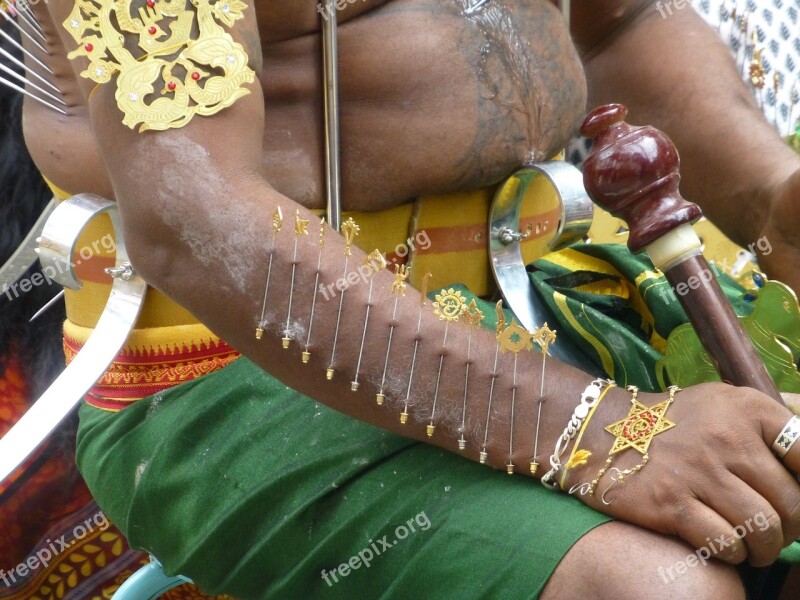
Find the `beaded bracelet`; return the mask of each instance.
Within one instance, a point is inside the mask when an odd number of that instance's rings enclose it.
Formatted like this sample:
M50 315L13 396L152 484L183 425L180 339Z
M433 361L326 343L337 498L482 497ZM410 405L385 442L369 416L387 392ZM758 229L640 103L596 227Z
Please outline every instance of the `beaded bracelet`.
M580 403L575 409L572 416L563 433L557 441L554 452L550 458L551 469L542 477L541 482L545 487L554 490L558 488L557 475L561 467L561 459L569 444L578 434L591 409L598 404L609 390L616 385L615 381L598 378L590 383L582 393Z

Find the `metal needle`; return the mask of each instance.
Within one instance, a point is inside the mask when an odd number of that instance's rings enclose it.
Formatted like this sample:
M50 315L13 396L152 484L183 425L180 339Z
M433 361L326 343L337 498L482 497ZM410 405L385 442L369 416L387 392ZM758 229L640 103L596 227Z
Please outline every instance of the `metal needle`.
M406 396L404 404L404 408L400 420L401 424L406 424L408 417L408 408L416 360L417 352L419 344L419 336L421 328L421 321L424 307L427 302L427 288L428 282L432 274L427 272L423 280L423 284L421 292L421 302L419 310L417 327L413 354Z
M4 85L18 92L23 94L36 101L64 115L68 115L68 113L60 108L42 99L21 87L7 80L0 77L0 84Z
M308 235L307 228L310 221L306 219L301 219L299 209L296 209L295 226L295 236L290 289L289 302L283 340L282 345L284 349L288 349L291 343L290 332L290 326L293 298L293 293L295 278L297 257L298 241L300 237Z
M327 18L322 21L323 73L325 84L323 88L324 100L326 176L327 196L327 215L330 226L336 231L340 231L341 217L341 196L340 145L339 114L338 54L337 39L337 20L336 11L331 11Z
M260 340L263 336L264 330L267 301L274 255L275 249L276 237L282 226L283 220L281 208L277 206L272 218L272 229L273 233L272 240L272 247L269 260L265 289L262 306L261 316L258 327L256 329L256 338Z
M511 417L509 443L509 451L507 467L507 472L510 476L514 473L513 454L513 437L514 429L515 405L517 386L517 373L518 353L514 353L514 361L512 387Z
M309 362L311 355L309 351L313 323L320 275L321 261L325 240L325 217L323 217L320 224L319 243L319 251L315 279L311 310L309 321L307 337L305 348L302 354L302 362L307 364Z
M15 16L22 19L26 24L30 26L34 33L40 37L42 41L46 43L47 41L39 24L35 19L33 14L26 10L22 10L15 4L11 4L13 13L11 16Z
M16 20L11 17L7 11L0 6L0 12L6 19L8 23L14 27L32 43L38 47L45 55L49 54L45 48L16 22Z
M493 370L491 378L489 400L487 408L487 417L483 442L482 448L480 452L480 463L485 465L488 455L486 448L488 443L488 436L489 424L491 416L491 408L493 397L493 393L497 376L497 368L500 348L500 344L498 340L496 347L496 351Z
M53 74L52 70L40 60L37 58L12 37L1 28L0 29L0 36L6 39L7 42L20 51L26 56L32 60L49 73Z
M347 280L349 259L353 242L360 229L351 216L341 227L342 234L345 239L343 279ZM335 371L334 366L342 311L344 298L347 287L344 287L341 291L332 350L329 367L326 371L326 378L332 381Z
M58 88L33 70L4 49L0 47L0 55L1 55L22 69L27 73L35 77L54 91L59 94L63 93Z
M57 294L42 307L29 319L29 323L32 322L44 313L55 304L63 297L65 293L63 289Z
M381 270L386 268L387 263L380 251L376 249L366 257L365 264L369 267L370 273L370 279L366 312L358 359L354 379L351 383L351 390L354 392L358 391L359 385L358 378L362 361L366 335L369 321L371 307L374 278L375 274Z
M36 90L55 101L64 106L67 104L62 99L51 94L33 82L29 80L4 64L0 61L0 71L5 72L24 84L28 84Z

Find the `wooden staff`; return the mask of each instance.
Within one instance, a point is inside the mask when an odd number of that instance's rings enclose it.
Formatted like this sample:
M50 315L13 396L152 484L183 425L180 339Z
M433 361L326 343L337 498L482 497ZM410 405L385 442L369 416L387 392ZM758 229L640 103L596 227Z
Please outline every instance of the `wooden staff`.
M584 164L584 183L589 195L599 206L627 222L630 232L628 246L632 252L647 251L655 266L666 274L701 342L714 361L723 380L734 385L754 388L782 402L780 394L748 336L744 331L701 252L701 242L691 225L703 215L698 206L683 199L679 192L679 156L671 140L662 132L652 127L633 127L624 122L627 110L623 105L613 104L598 108L588 115L581 128L581 134L594 139L593 151Z

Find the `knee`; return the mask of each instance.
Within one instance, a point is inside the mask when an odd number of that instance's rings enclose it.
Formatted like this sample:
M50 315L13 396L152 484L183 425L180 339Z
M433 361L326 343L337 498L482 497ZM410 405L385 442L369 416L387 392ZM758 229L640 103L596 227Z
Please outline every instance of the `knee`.
M577 543L563 559L551 577L542 595L542 600L555 600L578 597L621 600L688 600L745 599L744 589L734 568L712 559L703 559L682 541L620 522L612 522L594 529Z

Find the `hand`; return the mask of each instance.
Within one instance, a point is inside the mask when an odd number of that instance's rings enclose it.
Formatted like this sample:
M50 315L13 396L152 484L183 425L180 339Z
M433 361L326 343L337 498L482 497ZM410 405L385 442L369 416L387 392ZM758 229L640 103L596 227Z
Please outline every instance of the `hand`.
M706 553L727 562L738 563L747 559L758 567L775 561L781 549L800 537L800 485L787 468L800 472L800 442L796 443L781 463L771 451L772 443L792 416L791 412L768 397L753 390L715 383L696 386L680 392L664 416L676 426L655 436L649 448L649 462L637 473L625 476L623 484L613 484L609 472L602 477L593 496L578 496L597 510L648 529L679 536L697 549L706 548ZM571 475L566 487L591 480L605 463L612 438L596 423L597 418L620 420L619 407L624 393L605 399L615 404L616 416L596 414L589 427L596 430L585 445L594 452L587 465ZM641 454L631 448L617 455L613 466L627 470L640 462ZM640 394L639 399L647 407L665 400L665 395ZM789 403L800 406L800 396L789 396Z
M772 250L767 256L761 252L758 256L759 263L769 278L780 281L791 287L796 293L800 294L800 170L798 170L777 189L770 206L762 236L766 238Z

